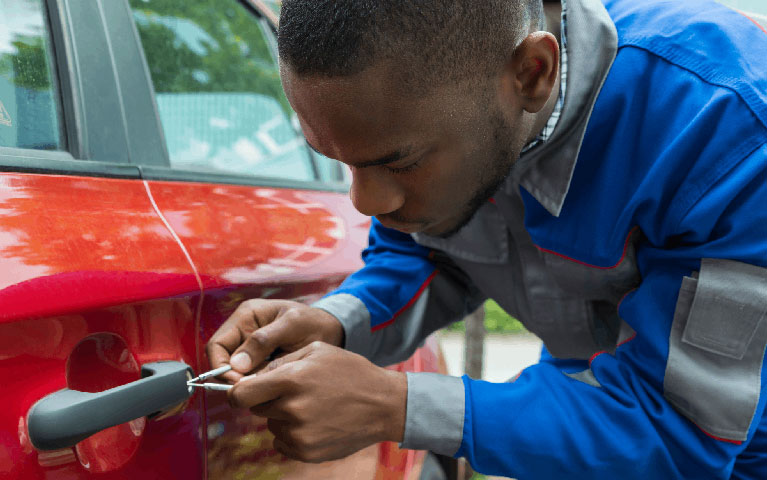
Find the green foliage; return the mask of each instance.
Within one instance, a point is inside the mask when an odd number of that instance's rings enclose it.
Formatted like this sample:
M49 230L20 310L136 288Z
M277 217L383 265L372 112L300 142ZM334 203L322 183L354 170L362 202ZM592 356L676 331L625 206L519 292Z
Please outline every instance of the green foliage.
M34 90L47 90L51 88L50 78L44 40L43 36L33 36L17 34L11 43L15 49L15 53L6 53L0 56L0 76L11 79L16 87Z
M484 304L485 312L485 327L488 333L505 334L515 334L528 332L523 325L517 320L509 315L493 300L489 300ZM452 324L447 331L465 332L465 328L464 321Z
M276 59L264 31L264 27L248 9L235 0L199 1L186 2L175 0L130 0L134 15L147 59L155 89L159 93L219 92L258 93L274 98L280 103L285 112L289 114L290 108L282 90Z

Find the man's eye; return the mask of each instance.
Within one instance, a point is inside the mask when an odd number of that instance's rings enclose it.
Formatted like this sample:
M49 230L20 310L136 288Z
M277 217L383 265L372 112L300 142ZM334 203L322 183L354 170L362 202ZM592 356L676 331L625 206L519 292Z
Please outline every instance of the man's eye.
M386 169L391 172L397 174L403 174L411 171L418 167L422 159L420 159L408 165L403 167L399 167L385 166Z

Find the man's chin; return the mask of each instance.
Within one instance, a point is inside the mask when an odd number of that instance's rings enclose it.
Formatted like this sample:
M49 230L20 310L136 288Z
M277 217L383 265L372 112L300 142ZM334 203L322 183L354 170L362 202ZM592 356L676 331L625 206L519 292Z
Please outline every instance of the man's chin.
M473 217L476 209L468 212L464 212L461 216L455 216L438 222L430 221L410 221L394 220L384 215L376 217L383 226L403 233L410 234L417 233L435 237L447 238L455 234L463 228Z
M468 224L473 217L475 212L472 212L457 219L448 220L437 224L431 225L426 228L422 229L419 233L434 237L448 238L458 233L462 228Z
M400 232L408 234L418 233L422 232L424 228L427 224L420 222L405 222L393 221L386 218L376 217L378 220L384 227L399 231Z

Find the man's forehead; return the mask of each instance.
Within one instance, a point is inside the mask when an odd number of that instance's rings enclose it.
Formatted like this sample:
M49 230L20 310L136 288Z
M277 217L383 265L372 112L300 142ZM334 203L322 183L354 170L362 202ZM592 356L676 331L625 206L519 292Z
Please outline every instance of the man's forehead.
M404 101L397 95L380 88L381 83L369 75L333 78L321 77L307 77L285 72L284 82L289 101L297 114L307 140L314 149L326 156L350 163L387 163L410 154L414 146L413 138L423 134L424 122L415 119L417 107Z

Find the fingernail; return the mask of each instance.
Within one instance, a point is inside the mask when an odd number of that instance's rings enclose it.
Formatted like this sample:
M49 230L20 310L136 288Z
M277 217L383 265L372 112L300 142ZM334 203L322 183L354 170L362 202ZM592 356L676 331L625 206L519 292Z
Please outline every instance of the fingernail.
M230 360L230 365L236 370L242 372L248 372L251 368L252 361L249 355L244 352L240 352L233 356Z

